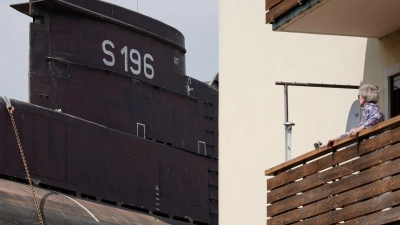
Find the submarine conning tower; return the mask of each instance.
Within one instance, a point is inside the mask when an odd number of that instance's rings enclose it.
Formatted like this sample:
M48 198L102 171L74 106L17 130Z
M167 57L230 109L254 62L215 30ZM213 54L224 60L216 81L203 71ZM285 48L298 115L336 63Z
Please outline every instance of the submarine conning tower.
M218 91L204 83L186 76L184 36L176 29L159 21L138 13L106 2L95 0L41 0L11 6L17 10L33 18L30 28L29 73L30 103L51 109L61 109L62 112L124 132L174 147L213 158L218 159L218 135Z

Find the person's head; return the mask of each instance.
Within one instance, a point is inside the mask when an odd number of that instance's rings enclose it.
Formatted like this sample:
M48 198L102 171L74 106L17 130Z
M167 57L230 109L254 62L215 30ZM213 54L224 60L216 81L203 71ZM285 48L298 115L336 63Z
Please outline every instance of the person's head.
M360 86L359 90L359 94L358 98L360 102L360 106L362 106L366 103L377 103L379 98L379 94L378 87L374 85L368 84L364 84Z

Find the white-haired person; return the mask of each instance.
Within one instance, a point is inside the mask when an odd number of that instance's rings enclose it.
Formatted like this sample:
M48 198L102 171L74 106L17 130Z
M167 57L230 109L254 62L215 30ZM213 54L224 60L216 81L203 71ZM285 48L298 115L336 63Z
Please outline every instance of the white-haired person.
M379 94L378 87L370 84L364 84L360 86L359 91L358 99L361 107L362 107L362 116L359 125L342 135L336 138L329 140L326 146L331 148L334 142L335 141L349 136L352 137L356 136L361 130L372 126L384 121L385 119L383 114L381 110L377 104L379 98Z

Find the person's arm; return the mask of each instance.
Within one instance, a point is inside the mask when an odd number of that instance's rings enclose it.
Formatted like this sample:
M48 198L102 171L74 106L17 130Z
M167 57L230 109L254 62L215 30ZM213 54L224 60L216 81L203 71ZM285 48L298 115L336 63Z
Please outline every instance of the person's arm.
M343 135L340 136L329 140L328 141L326 145L327 148L331 148L332 147L334 142L342 138Z
M361 131L361 130L365 128L364 125L362 125L356 128L351 129L348 133L349 135L347 136L354 137Z
M372 126L384 121L384 116L380 110L376 108L369 108L371 109L367 109L365 117L366 117L365 121L360 124L359 127L355 128L354 128L348 132L350 137L353 137L357 135L361 130Z
M336 141L349 136L351 131L350 131L348 132L347 132L338 137L328 140L327 144L326 145L327 148L333 147L332 146L334 142L335 141Z

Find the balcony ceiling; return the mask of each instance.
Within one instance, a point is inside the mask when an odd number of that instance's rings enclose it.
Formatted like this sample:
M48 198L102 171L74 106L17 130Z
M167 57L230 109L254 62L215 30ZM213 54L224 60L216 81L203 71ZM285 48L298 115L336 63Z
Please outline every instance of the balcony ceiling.
M278 31L307 33L352 36L376 38L383 37L400 29L400 0L311 0L303 1L301 5L297 4L293 5L287 4L292 0L285 0L267 12L267 24L268 22L268 14L275 10L280 12L274 15L279 15L274 19L273 30Z

